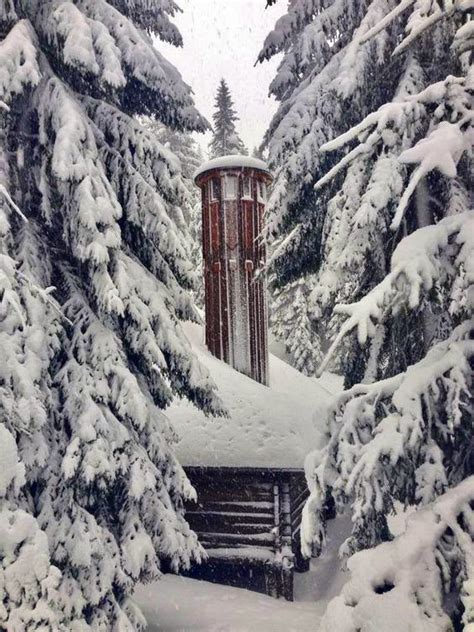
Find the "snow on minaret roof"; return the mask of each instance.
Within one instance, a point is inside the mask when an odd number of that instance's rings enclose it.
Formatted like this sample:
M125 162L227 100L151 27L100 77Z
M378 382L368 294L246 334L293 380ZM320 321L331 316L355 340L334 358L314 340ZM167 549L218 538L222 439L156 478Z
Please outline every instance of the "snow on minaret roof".
M245 155L229 155L215 158L201 165L194 174L194 181L201 175L206 172L214 169L231 168L248 168L260 170L270 174L270 170L265 162L259 159Z
M214 357L206 348L203 342L203 330L201 326L186 322L183 327L196 355L202 364L206 366L217 386L217 392L229 414L229 418L207 416L185 399L176 399L165 412L179 438L174 448L180 463L185 466L287 469L302 469L309 449L320 444L325 432L326 410L333 396L331 391L340 389L340 383L334 384L333 376L327 375L321 380L308 377L270 353L270 387L265 386L238 372L224 362Z

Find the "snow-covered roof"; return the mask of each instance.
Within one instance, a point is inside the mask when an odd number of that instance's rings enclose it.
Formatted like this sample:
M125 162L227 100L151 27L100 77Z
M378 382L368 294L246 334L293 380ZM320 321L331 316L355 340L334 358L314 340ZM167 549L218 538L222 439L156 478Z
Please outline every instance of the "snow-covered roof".
M194 180L202 174L213 169L228 168L250 168L260 170L270 174L269 169L265 162L256 158L244 155L230 155L226 156L220 157L211 160L201 165L194 174Z
M166 412L180 438L175 448L179 461L185 466L209 466L283 468L303 468L305 458L310 451L319 447L321 441L326 407L332 396L329 390L323 386L324 376L319 380L305 376L275 356L270 355L270 388L262 385L235 370L209 353L202 342L204 333L202 327L186 322L185 331L199 359L209 370L218 388L218 392L231 418L207 417L186 400L175 400Z

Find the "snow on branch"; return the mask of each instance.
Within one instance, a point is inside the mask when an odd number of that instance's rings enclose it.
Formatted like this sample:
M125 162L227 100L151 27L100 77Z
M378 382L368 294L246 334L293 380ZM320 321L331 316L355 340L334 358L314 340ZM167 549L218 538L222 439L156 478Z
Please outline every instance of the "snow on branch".
M358 43L360 45L365 43L373 38L388 27L396 19L406 11L412 7L411 12L405 29L406 35L394 50L393 54L394 56L403 52L426 31L431 28L442 19L451 16L455 11L466 12L472 8L472 3L468 0L401 0L397 6L391 11L371 29L361 37ZM457 33L456 37L460 37Z
M28 219L14 201L6 188L3 184L0 184L0 194L2 194L7 201L11 207L23 220L23 221L28 222Z
M370 114L360 123L333 140L322 145L320 150L324 152L338 150L355 139L366 137L315 183L314 188L318 190L332 180L340 172L362 155L373 153L379 144L385 145L387 135L394 132L402 138L408 126L413 125L418 126L420 121L432 107L438 106L436 111L441 113L452 110L451 121L442 120L433 126L427 137L421 139L412 147L402 151L398 157L399 162L403 164L417 164L399 201L391 226L393 232L399 228L410 200L421 180L435 169L448 178L454 178L457 174L457 166L462 156L466 153L470 154L474 145L474 114L469 106L468 85L465 79L450 76L445 81L433 84L416 95L411 95L383 106L377 111Z
M352 141L356 140L367 130L374 128L380 133L387 128L392 127L398 128L403 126L407 117L411 114L418 117L424 114L424 107L438 105L443 102L449 102L449 106L453 109L453 114L464 123L473 111L468 107L470 102L467 94L468 83L465 77L448 76L445 80L431 84L417 94L404 96L402 99L385 104L376 111L369 114L359 123L337 137L321 145L320 150L324 152L334 151L343 147ZM315 183L315 188L319 188L319 183Z
M62 311L59 303L50 296L56 289L54 286L52 286L45 288L41 288L30 279L26 275L19 271L17 271L18 277L28 285L32 293L38 295L44 302L50 306L53 310L60 318L65 320L68 324L72 326L73 324Z
M453 396L451 403L456 402L452 408L447 406L447 412L453 413L448 422L451 432L461 421L460 403L462 395L468 395L469 359L474 356L474 342L463 339L472 333L472 325L460 326L447 341L437 345L418 363L408 368L405 373L390 379L364 387L349 390L338 401L339 408L345 404L344 421L352 431L355 418L355 408L348 405L352 400L359 402L358 411L362 411L364 407L361 403L391 400L390 412L381 420L373 431L371 439L364 445L358 444L359 452L357 460L351 465L347 465L346 493L353 493L356 488L371 477L384 459L393 467L411 450L415 448L423 434L425 422L432 422L436 417L432 409L426 413L431 419L424 419L423 402L428 403L428 393L432 392L434 401L440 396L441 390L436 387L439 380L443 381L447 389L451 388ZM440 462L440 472L425 478L429 483L430 490L417 491L421 495L433 495L437 488L446 484L446 477ZM429 465L435 465L432 458ZM333 414L337 417L337 411Z
M387 310L402 302L407 304L411 310L419 306L421 292L430 290L439 277L445 261L443 257L448 246L454 238L457 248L456 261L458 265L462 264L474 281L474 210L464 213L445 218L437 224L421 228L402 240L392 255L391 272L376 287L359 301L352 304L341 304L336 306L335 312L349 316L331 346L318 371L319 376L323 372L340 342L352 330L357 329L359 343L363 345L375 333L375 324L382 321Z
M297 224L291 231L275 248L268 261L265 269L270 269L274 263L284 252L288 245L296 239L300 237L301 229L301 224ZM264 228L263 238L268 238L268 228L265 232Z
M457 165L464 152L468 152L474 144L474 128L470 127L463 133L460 124L452 124L444 120L432 131L428 137L421 140L412 148L405 151L399 156L400 163L415 164L419 165L413 173L407 186L401 198L391 225L392 230L398 229L402 220L404 212L410 199L421 179L435 169L449 178L454 178L457 174ZM474 111L470 118L474 121Z
M414 9L409 18L406 28L407 35L394 50L393 55L396 55L404 51L417 39L424 33L442 19L452 16L455 11L465 12L472 8L472 3L468 0L416 0Z
M348 555L359 549L372 546L390 538L386 521L396 499L405 504L426 504L432 501L448 487L459 482L458 476L472 449L469 438L472 431L471 409L472 373L470 365L474 357L473 320L460 324L448 339L435 345L422 360L408 368L406 372L371 384L359 384L341 394L333 403L329 411L329 428L331 437L326 447L307 460L306 468L311 492L305 511L302 527L303 549L306 555L323 547L325 536L325 519L324 510L326 495L329 491L340 508L352 502L353 532L341 549L341 554ZM404 474L407 470L412 472L413 484L407 485ZM447 449L451 452L447 461L443 456Z
M260 63L283 51L288 39L301 31L310 17L316 15L322 3L318 1L297 0L299 1L292 3L288 9L288 13L280 17L277 21L274 29L265 39L262 50L259 53L257 60Z
M462 25L458 30L455 35L453 43L453 47L457 54L461 54L474 48L474 22L471 20Z
M13 96L22 93L26 85L35 86L40 82L41 74L37 58L36 37L28 20L20 20L0 43L0 99L7 103L11 100Z
M472 544L474 536L474 477L471 476L436 500L433 504L409 517L406 531L392 542L386 542L373 549L357 553L348 562L350 577L341 594L330 602L321 626L321 632L343 631L348 632L369 628L360 628L360 622L367 620L369 612L371 629L404 632L409 629L430 632L451 629L451 621L444 609L443 598L450 593L453 581L459 585L464 611L462 623L470 630L474 615L474 554Z
M370 40L383 30L395 19L400 15L408 8L415 3L415 0L401 0L401 2L381 20L372 28L363 35L359 40L359 44L363 44Z
M372 133L369 137L366 142L360 144L351 151L338 163L316 182L313 189L317 190L321 188L330 181L341 171L359 157L370 152L378 139L376 134ZM327 143L320 148L321 151L330 151L338 146ZM364 131L367 121L367 119L357 126L359 132ZM338 138L342 140L342 136Z
M17 448L16 443L12 435L2 422L0 426L0 461L2 465L0 469L0 500L5 498L10 487L14 488L16 493L25 485L25 465L20 461Z
M36 520L32 515L10 503L3 503L0 507L0 556L2 560L2 567L0 571L0 597L2 604L0 611L0 620L3 629L16 630L23 630L37 626L40 619L45 629L65 630L69 628L64 611L65 607L58 590L62 579L60 570L51 564L47 537L41 530Z

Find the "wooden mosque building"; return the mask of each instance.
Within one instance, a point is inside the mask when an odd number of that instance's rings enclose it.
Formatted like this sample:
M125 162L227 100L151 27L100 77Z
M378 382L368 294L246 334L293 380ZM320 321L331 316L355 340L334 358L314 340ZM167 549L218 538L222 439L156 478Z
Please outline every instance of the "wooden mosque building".
M317 423L322 417L329 393L315 382L268 352L265 286L263 277L254 277L265 257L264 245L258 240L265 208L266 187L272 179L264 162L245 156L229 156L211 161L199 169L195 178L202 191L206 328L185 322L186 333L199 359L210 371L230 418L209 418L186 401L177 399L167 411L179 438L175 451L197 492L198 500L186 507L186 517L209 555L207 561L191 570L192 576L216 582L249 588L277 597L293 600L294 573L308 570L308 563L299 554L301 512L308 494L303 465L306 454L318 445L319 433Z

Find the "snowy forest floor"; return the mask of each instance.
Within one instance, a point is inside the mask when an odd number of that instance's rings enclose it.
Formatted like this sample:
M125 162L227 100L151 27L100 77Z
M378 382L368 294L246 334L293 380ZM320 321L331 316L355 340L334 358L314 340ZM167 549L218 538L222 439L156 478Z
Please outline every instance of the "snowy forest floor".
M329 600L338 594L346 578L345 572L341 572L337 549L350 532L350 521L343 516L332 521L327 549L321 557L312 561L310 571L302 574L295 573L295 602L287 602L243 589L213 584L207 582L169 575L151 584L140 586L135 593L135 597L145 615L149 625L148 632L255 632L302 632L317 631L319 622Z

